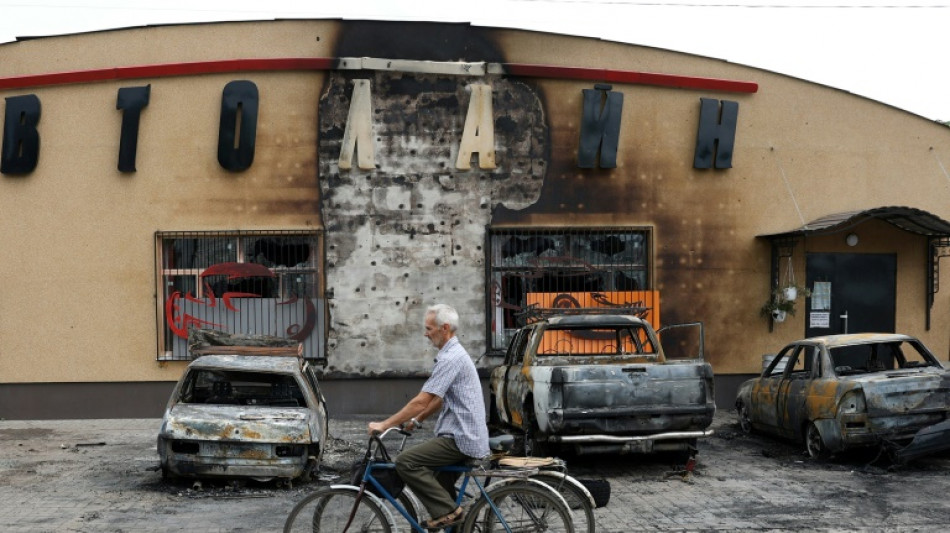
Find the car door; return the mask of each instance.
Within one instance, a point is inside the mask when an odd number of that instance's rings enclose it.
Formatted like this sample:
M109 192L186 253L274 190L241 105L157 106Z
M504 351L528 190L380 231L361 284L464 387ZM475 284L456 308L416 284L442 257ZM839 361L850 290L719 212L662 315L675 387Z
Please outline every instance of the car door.
M780 433L789 437L796 437L800 434L803 423L807 420L806 399L814 379L819 375L816 371L818 363L817 359L818 351L815 346L801 346L791 357L786 364L785 370L778 391L776 399L776 418L780 424Z
M307 364L304 369L304 375L311 390L312 394L316 401L315 405L308 406L318 415L311 419L311 432L315 436L314 440L320 443L321 456L326 447L327 440L329 436L329 416L328 409L325 398L319 385L319 381L313 367Z
M491 377L493 388L491 411L502 421L510 424L515 423L511 411L512 399L509 392L515 388L511 386L511 381L516 379L519 374L530 330L523 329L518 331L509 343L503 364L492 370ZM515 406L521 405L516 400ZM520 416L514 415L519 421Z
M775 357L754 385L751 395L752 406L750 414L754 424L762 426L766 431L781 432L777 406L779 391L783 381L786 364L800 350L800 346L792 344L786 347Z

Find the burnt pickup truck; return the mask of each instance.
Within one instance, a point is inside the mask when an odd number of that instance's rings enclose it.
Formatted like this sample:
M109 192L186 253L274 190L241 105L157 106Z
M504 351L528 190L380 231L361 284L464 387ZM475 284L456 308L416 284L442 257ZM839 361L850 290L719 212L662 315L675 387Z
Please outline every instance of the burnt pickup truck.
M648 453L664 451L695 453L697 440L708 436L715 411L712 367L702 359L703 334L701 323L671 326L655 331L647 320L631 315L590 314L568 314L548 317L524 326L511 338L503 364L491 371L489 422L494 429L524 436L527 453L538 456L560 448L579 454L596 453ZM698 327L697 352L686 359L668 360L661 345L659 335L668 330L687 326Z

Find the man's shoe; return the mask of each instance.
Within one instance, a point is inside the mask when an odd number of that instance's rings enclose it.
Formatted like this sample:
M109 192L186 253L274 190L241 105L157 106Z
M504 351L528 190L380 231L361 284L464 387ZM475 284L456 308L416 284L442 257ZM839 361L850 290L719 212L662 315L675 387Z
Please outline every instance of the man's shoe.
M461 523L464 519L464 513L462 507L458 507L453 511L436 519L425 520L420 525L429 531L438 531Z

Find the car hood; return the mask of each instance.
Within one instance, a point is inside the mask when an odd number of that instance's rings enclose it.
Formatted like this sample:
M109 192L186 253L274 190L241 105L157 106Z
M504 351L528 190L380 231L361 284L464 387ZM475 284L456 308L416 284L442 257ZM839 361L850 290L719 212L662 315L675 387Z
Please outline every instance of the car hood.
M284 408L244 406L176 404L166 412L160 435L167 438L195 440L211 440L257 442L309 443L311 439L310 428L310 418L316 416L305 408Z
M899 413L914 413L950 411L950 373L940 369L923 368L899 370L847 377L848 381L859 383L864 392L869 416L884 416Z

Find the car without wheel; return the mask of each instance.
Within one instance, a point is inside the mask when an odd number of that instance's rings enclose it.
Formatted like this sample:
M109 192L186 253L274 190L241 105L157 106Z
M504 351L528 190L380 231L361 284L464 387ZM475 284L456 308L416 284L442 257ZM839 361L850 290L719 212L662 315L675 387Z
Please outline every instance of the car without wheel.
M324 398L320 390L315 371L301 355L299 347L279 348L236 346L221 346L210 350L190 363L168 402L157 443L162 473L164 477L215 478L250 478L261 481L272 480L308 479L320 462L328 434L328 417Z
M920 340L907 335L863 333L817 337L791 342L777 354L759 377L746 381L740 386L735 404L740 426L746 433L753 430L802 441L811 457L827 457L850 449L883 447L899 464L950 448L950 374Z
M511 339L504 362L491 372L490 425L495 429L524 437L528 453L540 455L557 448L579 453L651 453L660 451L695 453L698 439L708 437L715 410L712 367L702 358L703 332L701 323L673 325L655 331L650 322L638 316L592 312L588 311L544 317L521 328ZM669 359L660 342L660 335L674 335L673 330L692 331L696 352L683 359Z

